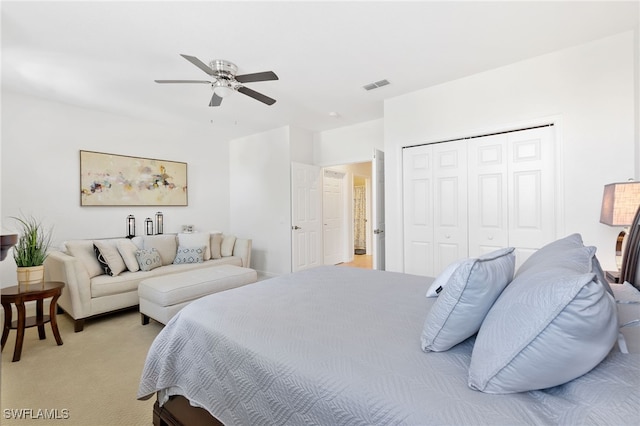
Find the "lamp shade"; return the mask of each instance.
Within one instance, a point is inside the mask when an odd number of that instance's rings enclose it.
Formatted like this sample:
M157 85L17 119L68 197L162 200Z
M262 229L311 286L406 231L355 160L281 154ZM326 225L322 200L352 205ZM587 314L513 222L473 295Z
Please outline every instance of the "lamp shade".
M631 181L627 182L615 183L605 185L604 189L601 212L600 222L612 226L628 226L632 224L636 212L640 204L640 182Z

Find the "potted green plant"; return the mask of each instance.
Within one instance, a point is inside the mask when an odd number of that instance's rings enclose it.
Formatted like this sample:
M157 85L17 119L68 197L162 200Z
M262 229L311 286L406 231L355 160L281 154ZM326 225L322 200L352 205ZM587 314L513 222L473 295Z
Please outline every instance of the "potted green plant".
M13 256L17 266L18 284L25 285L44 282L44 262L47 256L49 248L51 244L51 234L49 230L45 230L40 221L33 217L22 217L24 218L12 217L18 221L20 230L18 240L13 249Z

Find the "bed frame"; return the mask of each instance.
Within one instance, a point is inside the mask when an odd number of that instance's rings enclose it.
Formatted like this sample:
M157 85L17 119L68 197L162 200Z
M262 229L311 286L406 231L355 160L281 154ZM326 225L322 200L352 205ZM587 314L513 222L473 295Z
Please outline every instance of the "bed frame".
M184 396L172 396L161 408L157 400L153 408L153 426L188 426L192 425L211 426L225 426L221 422L211 415L205 410L201 408L191 406L188 400ZM640 207L636 214L627 239L627 247L624 253L620 277L620 283L626 281L640 289L640 273L639 269L640 257Z

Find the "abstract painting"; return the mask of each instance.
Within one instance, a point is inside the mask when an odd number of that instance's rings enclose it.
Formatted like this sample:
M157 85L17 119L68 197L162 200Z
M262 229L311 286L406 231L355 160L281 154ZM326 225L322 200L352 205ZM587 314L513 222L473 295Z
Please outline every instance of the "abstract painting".
M187 206L187 163L120 155L80 150L81 206Z

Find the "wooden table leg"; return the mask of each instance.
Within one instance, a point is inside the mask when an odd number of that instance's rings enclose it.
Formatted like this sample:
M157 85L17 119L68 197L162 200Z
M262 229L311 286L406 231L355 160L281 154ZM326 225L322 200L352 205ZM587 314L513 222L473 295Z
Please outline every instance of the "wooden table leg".
M36 317L39 339L42 340L46 339L45 327L44 323L43 306L43 299L38 299L36 302Z
M2 350L3 350L7 340L9 333L11 325L12 319L12 309L10 303L2 303L3 308L4 312L4 322L2 335L1 342L1 346Z
M58 345L62 345L63 343L61 336L58 329L57 322L56 311L57 299L59 298L59 294L52 297L50 308L50 322L53 334Z
M21 300L16 302L16 306L18 314L17 331L15 347L12 362L16 362L20 360L24 337L25 331L26 319L26 315L24 302Z

